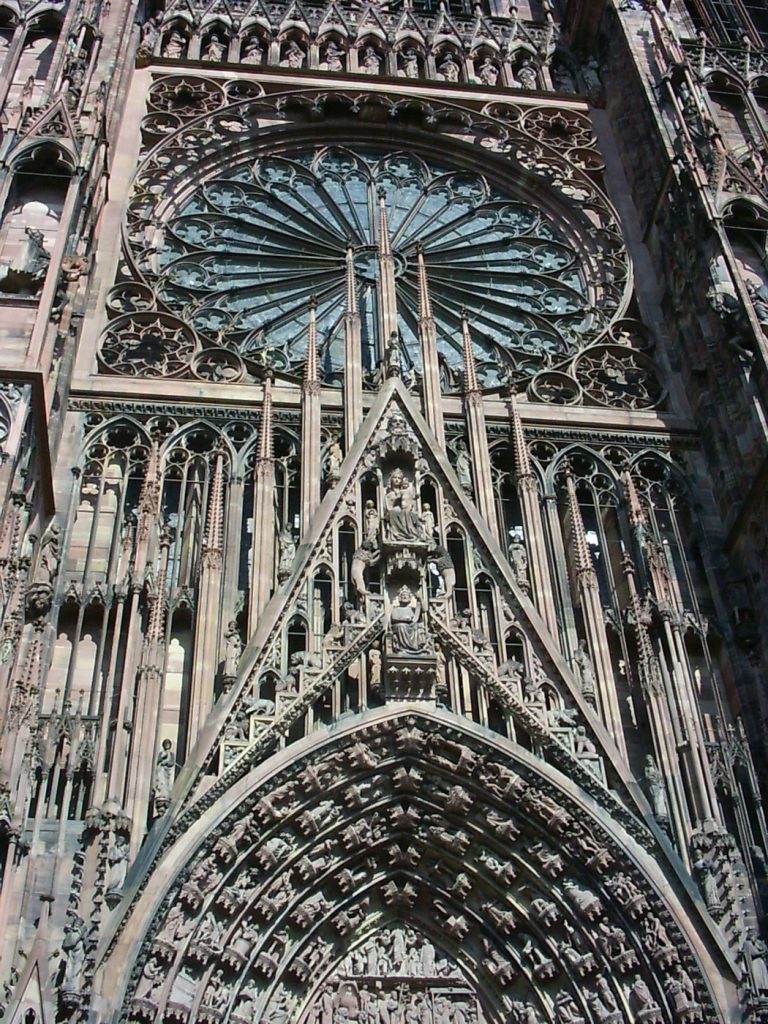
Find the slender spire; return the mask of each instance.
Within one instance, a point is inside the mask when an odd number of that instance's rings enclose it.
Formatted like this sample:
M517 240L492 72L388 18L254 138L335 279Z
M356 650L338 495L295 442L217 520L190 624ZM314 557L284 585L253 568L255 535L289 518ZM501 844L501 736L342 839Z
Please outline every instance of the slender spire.
M159 467L159 443L157 438L153 438L151 444L144 478L138 504L139 536L145 536L151 518L156 515L158 509L159 493L158 471Z
M354 263L354 250L351 245L347 248L346 259L346 313L353 316L358 314L358 305Z
M208 514L208 520L206 526L205 549L206 556L221 555L223 538L223 507L224 485L224 453L220 446L215 457L215 464L212 482Z
M269 369L264 376L264 390L261 421L257 455L258 462L271 462L274 456L273 437L272 396L272 385L273 373Z
M160 568L157 575L155 594L151 607L148 622L146 640L146 644L159 643L164 635L165 624L167 569L168 554L172 540L172 533L169 527L165 526L161 531L160 540L161 553L160 560Z
M419 310L419 317L420 321L430 320L433 319L433 313L427 277L423 246L419 244L417 250L418 278Z
M628 516L630 524L633 528L647 526L647 521L644 509L640 500L630 469L629 464L624 467L623 479L628 507Z
M585 530L577 495L571 467L567 465L565 470L565 474L569 508L573 539L576 569L579 575L594 574L594 566L587 542Z
M528 479L532 477L531 465L522 422L514 393L510 398L512 435L517 481Z
M464 388L465 394L472 394L480 391L477 375L475 359L466 312L466 310L462 309L461 316L463 346L464 366Z
M309 301L309 320L307 350L303 382L305 388L319 386L319 367L317 345L317 324L316 320L317 298L313 295Z

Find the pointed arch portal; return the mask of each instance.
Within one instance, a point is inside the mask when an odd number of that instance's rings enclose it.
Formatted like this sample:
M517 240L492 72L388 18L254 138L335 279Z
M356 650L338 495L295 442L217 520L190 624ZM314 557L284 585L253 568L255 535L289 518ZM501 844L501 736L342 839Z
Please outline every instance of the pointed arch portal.
M710 988L712 978L722 977L696 938L696 909L684 888L671 885L645 847L641 833L633 837L572 782L509 741L443 709L407 702L365 713L281 751L242 778L208 808L195 830L186 830L154 865L148 885L108 946L100 974L105 980L137 950L125 988L102 993L126 1021L330 1022L485 1021L716 1021L723 994Z

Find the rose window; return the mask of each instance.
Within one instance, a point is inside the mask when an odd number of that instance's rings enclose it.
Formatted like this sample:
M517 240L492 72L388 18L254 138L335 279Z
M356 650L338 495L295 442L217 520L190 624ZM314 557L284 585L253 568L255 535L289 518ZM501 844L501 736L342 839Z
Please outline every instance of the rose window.
M393 256L404 370L417 378L421 371L418 328L417 251L423 249L437 330L440 363L445 391L461 386L461 314L467 311L482 385L492 388L511 375L527 377L568 361L597 335L615 310L610 289L600 293L590 288L573 238L553 215L499 188L479 173L446 169L405 153L380 154L325 147L307 148L286 156L265 156L200 183L166 224L157 269L156 293L164 306L193 326L204 345L234 349L246 360L274 367L279 373L300 374L305 357L310 297L315 296L321 364L326 384L342 381L347 252L352 251L362 328L362 367L373 378L381 356L382 338L378 323L380 197L384 199Z

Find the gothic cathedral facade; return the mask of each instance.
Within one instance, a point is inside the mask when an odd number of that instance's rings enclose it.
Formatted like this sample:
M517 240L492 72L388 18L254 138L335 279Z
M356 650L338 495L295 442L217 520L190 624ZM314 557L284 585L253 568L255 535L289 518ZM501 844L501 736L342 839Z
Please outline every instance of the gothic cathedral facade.
M0 0L0 1016L5 1024L751 1024L768 1021L768 835L762 801L768 762L768 7L760 0L147 0Z

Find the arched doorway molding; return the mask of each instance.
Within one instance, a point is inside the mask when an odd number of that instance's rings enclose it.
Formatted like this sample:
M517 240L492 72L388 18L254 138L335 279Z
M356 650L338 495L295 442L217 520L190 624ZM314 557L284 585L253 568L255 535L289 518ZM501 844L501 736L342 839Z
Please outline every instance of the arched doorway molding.
M598 1008L613 999L621 1019L670 1021L723 1020L734 968L723 951L702 939L704 917L680 882L664 872L643 847L568 778L507 741L443 709L405 703L370 711L292 744L237 781L154 865L151 842L136 864L123 907L99 954L96 986L101 1019L238 1021L237 1006L253 990L255 1019L304 1021L330 975L334 994L343 983L361 988L372 980L342 975L365 958L340 964L349 951L391 940L392 930L405 929L435 945L437 958L456 964L486 1021L506 1021L530 1002L542 1020L559 1020L559 1000L572 1000L585 1020L605 1020ZM658 1015L641 1016L644 985ZM447 975L434 984L461 989ZM384 977L371 983L387 990ZM280 1017L289 996L288 1016Z

